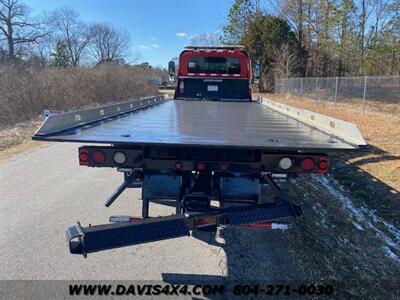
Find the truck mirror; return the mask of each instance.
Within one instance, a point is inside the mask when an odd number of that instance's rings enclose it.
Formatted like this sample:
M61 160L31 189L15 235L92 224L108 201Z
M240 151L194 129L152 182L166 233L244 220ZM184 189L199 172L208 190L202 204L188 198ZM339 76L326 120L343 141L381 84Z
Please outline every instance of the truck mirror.
M256 79L260 79L261 75L261 65L257 60L254 64L253 73L253 77Z
M258 84L260 83L261 71L261 64L257 61L252 61L252 83L254 84Z
M169 61L168 66L168 73L170 76L174 76L175 74L175 62L173 61Z

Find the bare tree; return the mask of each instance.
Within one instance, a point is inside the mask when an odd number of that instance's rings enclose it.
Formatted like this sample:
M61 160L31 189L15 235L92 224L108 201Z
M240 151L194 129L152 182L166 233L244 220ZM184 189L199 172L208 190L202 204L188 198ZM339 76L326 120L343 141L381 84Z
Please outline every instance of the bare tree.
M47 35L39 39L37 43L32 44L27 50L27 56L30 58L34 57L34 58L38 59L45 64L49 59L51 52L53 49L53 40L50 34Z
M90 42L91 36L88 26L81 21L79 15L76 11L72 9L67 7L63 7L55 10L49 14L50 25L53 29L53 42L55 43L61 39L66 45L71 65L73 66L77 66L81 59L82 55Z
M291 50L289 44L285 42L278 51L275 60L272 65L273 65L273 69L275 78L285 78L294 77L296 74L296 69L298 69L298 58L296 53Z
M6 57L6 53L3 48L1 44L0 45L0 63L4 61Z
M13 61L16 57L16 47L32 43L38 42L39 39L48 33L41 31L41 23L30 22L28 19L29 12L27 7L18 0L0 0L0 42L6 41L7 47L7 57Z
M203 33L201 34L195 35L191 37L190 41L192 45L199 46L217 46L221 44L220 37L218 34L210 33Z
M98 63L105 62L110 62L125 61L129 53L129 43L130 39L127 31L117 29L111 25L104 23L98 23L90 26L90 31L92 37L90 47L90 54L96 59Z
M359 30L358 36L360 53L359 70L359 75L365 75L365 60L367 59L368 51L375 38L379 36L395 17L400 1L398 0L360 0L360 7L359 22L358 26Z

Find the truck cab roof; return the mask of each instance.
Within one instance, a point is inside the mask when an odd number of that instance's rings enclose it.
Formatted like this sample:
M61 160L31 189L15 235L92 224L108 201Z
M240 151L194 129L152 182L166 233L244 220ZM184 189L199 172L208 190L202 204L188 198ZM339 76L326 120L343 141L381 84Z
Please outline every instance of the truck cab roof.
M179 59L179 65L178 76L203 76L207 77L211 76L222 77L239 77L249 79L250 77L250 60L243 46L186 46L184 51L181 52ZM218 68L227 68L227 71L219 71Z
M197 50L200 49L217 49L234 50L244 50L244 46L242 45L226 45L220 46L202 45L203 46L187 45L189 46L185 46L185 49Z

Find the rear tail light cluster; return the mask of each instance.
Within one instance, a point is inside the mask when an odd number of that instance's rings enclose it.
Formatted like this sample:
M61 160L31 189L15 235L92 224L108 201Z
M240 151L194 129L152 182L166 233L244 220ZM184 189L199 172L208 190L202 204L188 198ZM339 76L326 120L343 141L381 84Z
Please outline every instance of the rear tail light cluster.
M293 162L291 158L285 157L283 158L281 158L279 162L279 168L285 170L287 170L291 168L293 164Z
M93 166L104 166L123 165L127 163L128 159L127 154L123 151L119 150L111 151L106 148L102 149L90 148L83 148L85 147L79 149L79 161L80 165Z
M302 160L300 164L301 169L306 172L312 171L314 168L314 160L310 158L306 158Z
M197 165L197 169L200 171L202 171L206 169L206 164L204 163L198 163Z
M175 169L177 170L181 170L183 168L183 164L182 163L178 161L178 162L175 163Z
M118 151L114 153L113 158L114 162L117 164L122 164L126 163L127 159L127 157L125 153L121 151Z
M88 149L84 148L80 148L82 149L79 149L79 161L80 165L88 165L89 163L89 158Z
M224 171L228 170L229 165L226 163L221 163L220 166L219 166L222 171Z
M278 164L278 168L283 171L289 171L311 172L323 174L327 173L329 165L328 158L327 156L315 156L309 157L283 157L279 159Z
M326 157L320 157L318 165L318 173L324 174L328 172L329 162L328 163L328 158Z
M80 148L79 151L79 161L80 165L89 165L90 161L90 160L96 164L101 164L105 162L106 158L106 157L103 151L97 150L93 151L89 151L89 149L85 148Z
M105 156L104 152L97 150L92 153L92 159L95 163L100 164L104 163L105 161Z
M306 158L301 161L301 166L300 164L301 169L305 172L316 172L322 174L324 174L328 172L328 165L329 167L328 158L324 156L323 157L315 158L316 159L310 158Z

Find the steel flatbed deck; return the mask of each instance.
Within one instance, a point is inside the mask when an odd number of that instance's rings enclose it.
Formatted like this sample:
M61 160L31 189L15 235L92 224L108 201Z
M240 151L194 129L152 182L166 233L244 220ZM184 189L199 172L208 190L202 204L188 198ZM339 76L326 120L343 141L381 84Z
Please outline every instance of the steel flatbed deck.
M110 117L100 108L57 116L53 116L54 120L45 120L51 123L55 123L56 127L48 129L45 122L32 138L36 140L87 143L97 143L140 146L148 145L238 148L248 148L264 150L323 151L356 150L357 146L342 139L274 110L267 106L254 102L225 102L166 100L160 98L158 101L148 102L146 107L131 106L122 111L120 107L114 108L117 114L110 112ZM75 123L63 120L63 116L75 113ZM104 115L103 119L93 117L94 111ZM84 120L86 114L92 114L91 118Z
M125 216L110 216L110 224L82 227L79 222L67 230L70 252L74 254L82 254L86 257L88 253L184 236L188 236L191 230L205 228L216 230L217 225L238 226L266 222L265 226L287 228L286 224L276 224L272 222L286 222L302 215L301 207L289 201L286 185L287 177L297 173L310 173L327 174L329 165L328 153L333 151L354 150L361 148L365 143L357 127L353 124L312 112L291 107L265 99L255 102L219 102L164 99L159 96L57 115L49 116L32 138L36 140L104 144L108 145L85 145L79 148L79 164L88 167L116 167L125 174L123 182L105 202L107 208L128 188L142 188L142 219ZM175 206L175 216L149 217L150 202ZM272 202L264 203L267 193ZM214 200L219 202L219 206L211 205Z

